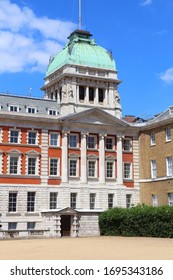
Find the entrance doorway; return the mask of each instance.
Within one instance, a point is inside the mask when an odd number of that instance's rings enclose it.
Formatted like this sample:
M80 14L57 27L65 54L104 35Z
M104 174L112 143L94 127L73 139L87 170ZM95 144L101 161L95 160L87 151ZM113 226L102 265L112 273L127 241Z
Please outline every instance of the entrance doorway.
M69 215L61 215L61 236L70 236L71 222L71 216Z

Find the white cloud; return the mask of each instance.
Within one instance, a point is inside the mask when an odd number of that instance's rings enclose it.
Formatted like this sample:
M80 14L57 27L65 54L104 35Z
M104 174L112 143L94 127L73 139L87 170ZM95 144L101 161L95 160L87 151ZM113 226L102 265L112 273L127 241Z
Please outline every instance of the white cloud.
M168 69L164 72L165 73L160 74L160 79L166 83L168 84L172 84L173 82L173 67L172 67Z
M144 0L139 4L142 6L146 6L152 4L153 0Z
M56 51L59 51L62 47L68 36L72 30L76 27L74 23L59 20L51 19L47 17L37 17L31 9L27 7L21 7L16 4L12 3L11 0L0 0L0 55L1 59L0 68L0 73L9 72L32 71L45 71L50 56L55 48L55 41L56 43Z

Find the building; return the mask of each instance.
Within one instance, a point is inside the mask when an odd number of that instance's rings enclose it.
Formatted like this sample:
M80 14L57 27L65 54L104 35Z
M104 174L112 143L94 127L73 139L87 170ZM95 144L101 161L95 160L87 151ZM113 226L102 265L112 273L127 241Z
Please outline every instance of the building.
M128 207L139 202L139 147L138 138L140 126L122 119L120 99L118 88L120 81L117 76L116 65L111 53L97 44L88 31L76 30L70 35L67 44L61 52L51 59L46 72L45 83L42 89L46 96L42 99L27 97L14 96L7 94L0 94L0 210L2 229L0 233L1 238L10 237L47 236L47 237L99 235L98 216L100 212L113 207Z
M169 107L167 110L161 113L150 120L142 126L139 138L140 146L140 189L141 203L149 205L157 206L166 205L173 205L173 168L172 164L173 154L173 107Z

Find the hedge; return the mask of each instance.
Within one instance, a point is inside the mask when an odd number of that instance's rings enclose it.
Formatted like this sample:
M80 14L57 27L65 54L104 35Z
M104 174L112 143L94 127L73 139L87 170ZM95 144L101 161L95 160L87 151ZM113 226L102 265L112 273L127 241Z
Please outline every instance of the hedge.
M99 218L99 222L100 230L101 235L110 236L129 236L162 237L166 237L173 238L173 207L167 206L154 207L148 206L137 206L130 208L116 208L110 209L100 214Z

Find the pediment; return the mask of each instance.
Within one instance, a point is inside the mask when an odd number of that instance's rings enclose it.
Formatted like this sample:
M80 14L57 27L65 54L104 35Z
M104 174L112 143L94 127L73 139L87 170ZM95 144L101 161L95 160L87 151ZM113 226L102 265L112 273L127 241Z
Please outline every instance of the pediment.
M101 125L108 126L108 125L113 126L111 125L118 127L129 127L129 124L126 122L113 116L110 114L98 108L94 108L82 112L71 115L66 116L61 118L62 123L63 122L83 124Z
M78 214L78 211L75 210L69 207L67 207L65 208L60 210L55 213L57 213L63 215L74 215Z

